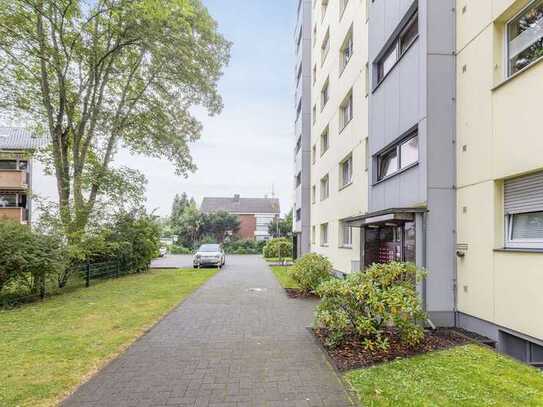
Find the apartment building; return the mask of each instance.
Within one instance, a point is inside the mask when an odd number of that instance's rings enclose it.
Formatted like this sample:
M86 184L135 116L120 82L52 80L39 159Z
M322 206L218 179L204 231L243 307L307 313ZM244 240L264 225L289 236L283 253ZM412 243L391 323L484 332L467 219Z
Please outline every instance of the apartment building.
M344 220L367 212L367 184L366 149L368 133L368 102L366 84L367 41L368 33L365 3L358 0L343 1L314 0L312 6L311 109L311 251L327 256L338 273L347 273L360 270L360 229L354 228Z
M29 132L22 128L4 127L0 127L0 220L9 220L18 222L24 224L30 224L32 216L32 197L33 169L34 165L32 157L34 151L45 144L43 139L34 138Z
M336 270L345 273L388 261L412 261L429 272L426 279L418 288L431 322L437 326L457 326L492 338L500 351L543 368L543 319L538 316L543 307L542 285L543 253L543 139L537 118L543 86L543 0L394 0L338 1L314 0L313 5L312 53L311 204L312 250L330 258Z
M311 63L312 44L311 40L312 0L298 0L297 17L295 32L295 52L296 56L295 75L296 90L295 95L295 102L296 116L294 130L295 139L294 156L294 171L295 175L294 186L294 208L293 212L294 252L296 257L300 257L310 252L311 214L311 207L310 200L311 188L310 184L311 156Z
M467 329L481 333L497 341L499 350L543 368L543 296L541 292L543 285L543 138L539 118L543 88L543 0L457 0L457 59L457 156L458 280L458 324Z

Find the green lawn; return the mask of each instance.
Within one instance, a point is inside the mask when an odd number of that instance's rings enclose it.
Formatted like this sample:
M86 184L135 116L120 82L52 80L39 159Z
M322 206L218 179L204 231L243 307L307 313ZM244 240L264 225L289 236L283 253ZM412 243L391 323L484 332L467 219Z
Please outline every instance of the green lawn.
M357 370L348 373L344 376L363 402L364 406L490 406L543 406L543 374L536 370L485 348L475 345L469 345L396 361L367 369Z
M53 406L76 386L124 349L177 304L216 273L216 269L203 270L159 270L96 283L88 289L82 289L52 298L42 303L38 303L11 310L0 311L0 406Z
M275 267L271 267L273 273L283 288L299 288L299 286L292 279L288 274L288 269L289 271L290 267L278 266L273 266Z

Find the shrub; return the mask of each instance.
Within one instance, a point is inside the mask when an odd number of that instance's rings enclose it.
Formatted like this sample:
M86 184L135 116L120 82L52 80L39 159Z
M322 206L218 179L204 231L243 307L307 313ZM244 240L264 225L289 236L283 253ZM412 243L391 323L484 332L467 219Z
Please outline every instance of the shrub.
M328 259L320 254L310 253L297 260L293 267L289 271L290 276L298 285L303 292L308 293L313 293L316 291L320 284L332 278L332 265Z
M183 246L174 245L169 247L169 250L171 254L179 255L183 255L192 254L192 249L184 247L185 246Z
M416 281L424 276L423 272L418 270L414 264L393 262L388 264L375 264L364 272L353 273L344 280L334 280L326 282L317 289L317 293L323 299L317 309L315 322L317 326L327 329L329 333L328 345L334 346L340 344L347 335L355 335L362 339L366 349L371 350L378 349L387 350L389 345L385 332L388 328L393 327L397 330L402 341L408 345L417 345L423 337L422 323L427 318L416 290Z
M268 241L263 248L262 254L266 258L283 258L292 256L293 248L292 240L287 238L276 238Z
M32 294L36 294L45 289L46 282L55 279L66 267L65 260L66 254L60 238L34 232L27 226L12 222L0 221L0 270L0 290L8 285L16 285L16 291L22 291Z
M227 254L238 254L243 255L258 254L262 253L263 248L266 243L265 241L247 240L233 240L235 241L226 242L224 245L224 249Z

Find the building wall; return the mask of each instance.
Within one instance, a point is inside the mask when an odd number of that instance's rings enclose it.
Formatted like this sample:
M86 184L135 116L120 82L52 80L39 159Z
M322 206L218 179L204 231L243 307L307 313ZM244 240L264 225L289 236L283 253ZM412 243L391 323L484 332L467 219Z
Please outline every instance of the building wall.
M296 90L294 101L294 109L300 108L300 113L296 115L294 149L294 177L301 173L301 184L297 185L294 181L294 203L293 230L298 238L298 251L300 255L310 252L310 232L311 188L310 184L311 156L311 54L312 50L311 41L311 12L312 4L311 0L299 0L298 17L294 37L296 56L295 76ZM301 210L300 220L296 219L297 210ZM295 146L300 143L299 147Z
M368 135L368 122L366 81L367 45L368 34L366 17L366 3L358 0L350 0L341 16L339 1L329 1L326 13L323 14L320 0L313 3L313 30L316 26L316 37L312 44L312 69L316 66L316 78L312 84L311 107L316 106L316 115L312 123L311 146L316 146L316 154L311 169L311 185L316 187L316 202L311 204L311 224L316 236L312 236L312 251L322 254L330 258L336 270L347 273L359 268L360 256L360 229L353 229L352 247L341 247L341 219L362 214L367 211L367 168L365 143ZM353 97L353 119L342 131L340 128L340 106L351 89ZM350 153L353 158L353 173L352 184L340 190L340 164ZM340 70L340 50L352 26L353 33L353 53L344 70ZM320 179L327 174L330 180L330 197L324 201L320 200ZM329 125L329 150L321 155L320 136ZM326 60L322 64L321 47L328 29L330 34L330 47ZM321 112L321 91L326 80L329 80L329 101ZM325 247L320 241L320 225L328 222L328 243Z
M253 214L244 214L242 215L238 215L240 222L240 228L238 232L238 236L242 239L255 240L256 222L256 216Z
M419 247L418 264L429 272L425 284L425 303L431 317L437 324L450 325L454 323L454 297L455 197L455 108L454 1L450 0L401 0L390 2L372 2L369 9L369 57L372 64L371 92L369 109L370 131L369 146L372 163L370 169L369 212L403 208L427 207L428 211L417 232ZM414 128L418 128L419 146L419 159L418 164L385 180L377 181L377 155L404 137ZM418 7L419 36L381 82L377 82L377 62L398 36Z
M458 137L457 150L458 172L458 243L468 244L465 257L458 259L458 309L463 315L461 322L474 329L487 327L487 334L499 340L498 327L543 340L543 323L536 310L543 310L543 297L540 292L543 281L543 252L496 251L504 247L505 235L503 201L503 184L506 179L543 169L543 139L538 118L541 110L541 95L543 91L543 63L539 62L506 81L504 29L506 22L526 5L529 1L495 0L457 0L457 86L458 100L457 119Z

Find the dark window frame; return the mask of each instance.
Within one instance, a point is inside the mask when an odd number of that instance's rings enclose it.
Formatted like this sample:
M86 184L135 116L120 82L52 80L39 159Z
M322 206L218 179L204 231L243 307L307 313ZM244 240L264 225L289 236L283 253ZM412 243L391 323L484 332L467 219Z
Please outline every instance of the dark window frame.
M393 143L374 155L375 168L374 185L391 178L419 164L420 162L420 135L418 127L411 129L403 136ZM402 146L408 143L417 137L417 160L402 167ZM393 152L396 153L397 166L395 171L387 175L381 176L381 165L383 157Z

